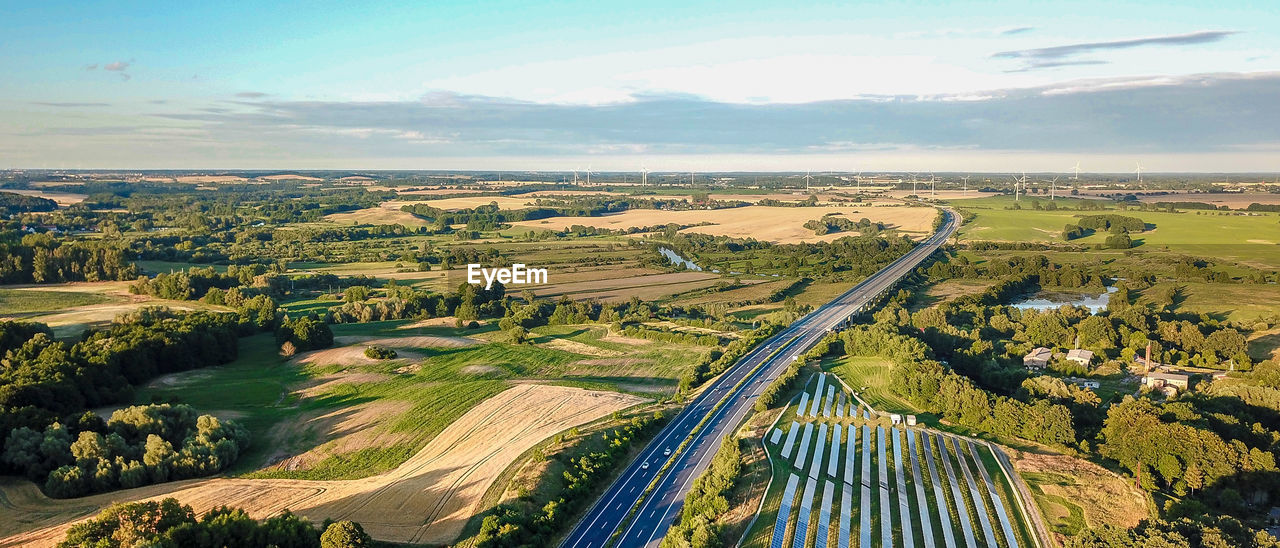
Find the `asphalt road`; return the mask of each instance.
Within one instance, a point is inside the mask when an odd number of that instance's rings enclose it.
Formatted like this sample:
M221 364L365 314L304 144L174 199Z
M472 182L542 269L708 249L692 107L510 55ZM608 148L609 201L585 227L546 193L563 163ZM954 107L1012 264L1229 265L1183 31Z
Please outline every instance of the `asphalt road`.
M912 270L946 241L959 225L959 217L953 212L944 209L944 222L937 232L899 259L762 343L714 381L677 415L641 452L639 456L602 495L560 545L575 548L602 548L621 527L623 532L615 545L622 547L657 546L677 516L694 479L706 470L723 437L737 427L750 411L755 400L770 383L780 375L791 361L817 343L823 336ZM710 414L709 421L691 438L692 430ZM716 404L727 398L728 402L716 410ZM687 438L689 443L683 450L677 450ZM638 504L638 509L633 519L627 519ZM655 488L646 495L651 483ZM736 386L746 378L745 386Z

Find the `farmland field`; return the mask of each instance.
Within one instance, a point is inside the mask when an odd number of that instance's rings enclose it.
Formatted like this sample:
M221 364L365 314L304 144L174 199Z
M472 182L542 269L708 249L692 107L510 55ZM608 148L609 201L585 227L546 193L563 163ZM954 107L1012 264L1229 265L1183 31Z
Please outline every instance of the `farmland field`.
M100 294L80 292L30 290L0 289L0 314L25 314L39 312L43 312L110 302L110 298Z
M5 192L27 195L49 199L54 201L61 207L65 207L82 202L88 197L84 194L72 193L56 191L34 190L10 189L6 189Z
M840 232L817 236L812 230L802 227L805 222L818 219L827 214L840 214L853 222L866 217L874 222L884 222L888 227L916 236L928 233L937 211L933 208L913 207L845 207L831 206L809 207L784 207L748 206L749 207L712 210L665 211L661 210L629 210L621 213L596 217L559 217L514 223L518 227L560 230L575 225L614 229L663 225L672 223L684 225L710 224L683 229L687 232L743 238L750 238L777 243L829 241L849 234Z
M225 504L243 508L256 519L273 515L285 508L318 522L328 518L358 520L373 537L394 542L444 544L454 540L476 508L479 498L512 459L550 434L597 419L644 400L631 396L573 388L534 384L515 386L479 404L447 427L411 459L389 472L361 480L333 481L270 479L215 479L182 481L65 501L48 500L31 485L11 482L0 486L14 513L0 525L0 545L45 542L60 538L71 522L93 513L114 501L156 499L171 496L201 512ZM416 508L415 513L394 511L409 507Z
M338 224L371 224L375 225L384 224L400 224L411 227L428 226L430 221L401 210L402 206L411 202L395 201L388 201L375 208L368 208L327 215L324 220Z
M955 204L971 213L972 219L960 231L961 240L1031 241L1060 242L1064 225L1075 223L1077 216L1105 213L1113 213L1140 218L1155 228L1132 236L1136 244L1135 251L1141 252L1167 250L1198 257L1217 257L1252 266L1274 269L1280 266L1280 238L1271 236L1280 232L1280 213L1256 213L1250 214L1188 211L1176 213L1149 211L1081 211L1071 210L1039 211L1032 209L1030 199L1023 198L1020 210L1008 209L1014 202L1010 196L966 201ZM1089 245L1102 243L1107 235L1101 232L1071 242L1075 244ZM1063 198L1058 205L1072 208L1080 200ZM1041 205L1049 200L1040 198Z

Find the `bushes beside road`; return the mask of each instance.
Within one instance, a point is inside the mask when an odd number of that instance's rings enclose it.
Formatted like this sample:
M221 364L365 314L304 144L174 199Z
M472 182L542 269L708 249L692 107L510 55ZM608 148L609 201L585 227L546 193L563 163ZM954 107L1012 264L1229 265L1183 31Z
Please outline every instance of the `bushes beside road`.
M717 355L713 352L710 360L700 363L680 378L679 385L679 391L684 393L726 370L734 363L766 339L781 330L783 326L771 323L767 323L758 328L743 333L743 337L727 345L723 353Z
M623 426L588 436L571 448L552 458L560 462L564 469L558 481L549 480L538 496L526 495L516 501L500 505L484 518L474 544L476 548L535 546L548 545L550 539L556 536L569 519L594 499L593 492L617 469L637 442L642 443L659 428L665 417L659 412L635 417Z
M661 544L661 548L694 547L708 547L717 545L721 527L716 521L730 508L726 496L733 489L741 469L742 452L738 438L732 433L724 437L719 450L713 459L707 471L695 480L686 499L678 522L669 529Z

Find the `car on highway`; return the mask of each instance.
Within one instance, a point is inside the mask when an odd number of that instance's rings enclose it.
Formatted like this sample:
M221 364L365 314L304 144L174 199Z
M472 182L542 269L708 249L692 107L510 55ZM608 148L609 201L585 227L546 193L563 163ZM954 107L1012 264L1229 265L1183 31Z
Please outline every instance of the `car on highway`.
M671 453L672 452L670 448L666 448L664 452L664 456L669 456Z
M649 467L649 463L646 461L641 464L641 468L647 470Z

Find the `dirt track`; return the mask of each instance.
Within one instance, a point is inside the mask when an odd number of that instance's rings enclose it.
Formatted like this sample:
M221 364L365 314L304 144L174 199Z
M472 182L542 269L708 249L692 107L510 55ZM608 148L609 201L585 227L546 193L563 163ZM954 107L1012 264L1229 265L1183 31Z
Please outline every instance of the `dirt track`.
M32 483L12 478L0 479L0 505L6 518L0 521L0 546L52 546L65 535L65 530L73 523L93 515L112 502L175 497L199 513L220 505L244 507L254 518L263 518L288 509L317 523L327 518L358 520L375 539L404 543L449 544L459 535L489 485L520 454L554 433L591 421L644 400L634 396L547 385L532 384L515 386L477 405L441 433L401 466L384 474L359 480L335 481L235 479L220 478L182 481L69 500L51 500L41 494Z

